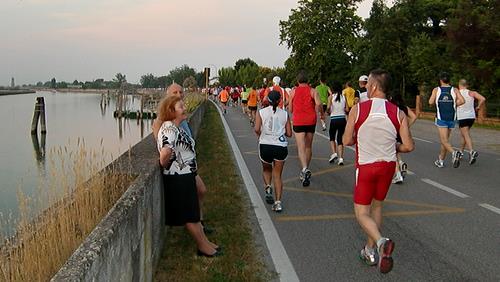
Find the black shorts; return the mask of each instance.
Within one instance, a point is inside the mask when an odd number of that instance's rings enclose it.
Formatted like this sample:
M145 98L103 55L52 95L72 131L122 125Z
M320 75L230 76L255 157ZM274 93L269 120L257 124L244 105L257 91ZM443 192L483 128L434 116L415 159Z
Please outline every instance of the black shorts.
M275 161L285 161L287 157L288 153L287 147L281 146L264 144L260 144L259 147L259 156L262 162L269 164L271 164Z
M257 111L257 106L248 106L248 109L252 111Z
M471 128L475 121L475 119L461 119L463 120L458 120L459 128L466 127L468 127Z
M200 211L196 184L195 173L188 173L190 174L172 175L163 175L164 185L164 194L165 216L165 224L171 226L182 226L188 223L196 223L200 221Z
M293 131L296 133L303 133L301 132L310 133L314 133L315 131L316 125L307 125L295 126L294 124L293 129Z
M221 102L222 104L227 105L227 101L225 102Z
M247 100L242 100L241 103L246 105L247 104Z
M327 107L327 105L325 104L322 105L323 111L323 113L326 113Z
M346 124L346 119L344 118L334 118L336 119L331 119L330 122L329 133L330 141L336 141L337 145L343 145L343 143L342 138L345 130Z

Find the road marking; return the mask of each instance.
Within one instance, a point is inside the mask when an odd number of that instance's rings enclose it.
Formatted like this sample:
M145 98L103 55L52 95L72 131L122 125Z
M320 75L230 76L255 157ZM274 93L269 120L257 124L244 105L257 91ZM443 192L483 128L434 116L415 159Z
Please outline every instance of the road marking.
M262 231L273 262L276 270L279 273L281 281L299 281L298 277L292 264L282 243L275 227L267 211L267 208L259 194L256 186L240 151L229 127L219 107L216 107L218 111L225 129L226 134L239 168L247 191L251 200L257 220ZM213 104L216 104L212 101Z
M428 143L432 143L430 144L434 143L434 142L427 140L415 137L413 137L413 139Z
M452 194L461 198L468 198L469 196L465 194L460 192L441 184L436 182L429 179L423 178L422 181L435 187L442 190Z
M332 172L340 170L347 168L353 167L355 165L353 164L347 164L349 165L337 166L333 167L318 171L313 172L312 175L313 177L318 176L323 174ZM299 177L291 177L293 178L283 179L283 184L299 180Z
M411 171L407 170L407 174L410 175L415 175L415 173Z
M485 203L482 203L478 205L484 208L489 210L498 214L500 214L500 209L496 207Z
M384 217L394 217L411 216L426 215L448 213L460 213L465 212L465 209L461 208L452 207L413 202L409 201L387 199L383 202L386 204L390 204L423 208L422 210L398 211L394 211L384 212ZM313 215L303 216L282 216L276 217L277 220L282 221L317 221L326 220L349 219L355 218L354 213L346 213L342 214ZM305 189L290 187L285 187L285 190L289 191L302 192L312 194L314 194L352 199L352 193L329 192L327 191Z
M323 134L316 131L315 134L329 141L330 140L329 136L327 136ZM350 146L345 146L343 147L351 150L355 152L355 148L354 148Z

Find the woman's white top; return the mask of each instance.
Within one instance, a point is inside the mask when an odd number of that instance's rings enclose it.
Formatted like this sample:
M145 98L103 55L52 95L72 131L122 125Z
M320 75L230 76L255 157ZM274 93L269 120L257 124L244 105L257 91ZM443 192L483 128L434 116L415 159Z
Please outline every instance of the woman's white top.
M331 101L330 112L330 117L331 119L338 118L345 118L346 114L345 112L346 100L344 94L335 93L330 97ZM338 102L336 101L337 95L340 95L340 99Z
M165 146L171 149L172 151L168 166L163 168L163 174L170 175L196 173L197 169L195 146L195 142L193 138L187 134L184 130L179 129L172 121L165 121L162 125L159 131L157 141L157 147L159 152Z
M261 133L259 139L259 144L275 145L280 146L286 147L288 144L287 137L285 136L286 130L286 124L288 117L288 113L278 107L276 108L276 112L273 112L272 106L269 106L258 111L262 120Z

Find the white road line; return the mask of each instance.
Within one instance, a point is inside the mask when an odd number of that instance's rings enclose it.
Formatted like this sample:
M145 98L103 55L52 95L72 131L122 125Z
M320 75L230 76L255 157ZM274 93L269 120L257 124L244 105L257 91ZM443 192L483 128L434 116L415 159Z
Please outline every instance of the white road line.
M413 137L413 139L428 143L432 143L430 144L434 143L434 142L427 140L415 137Z
M267 209L261 197L251 175L227 123L219 107L217 107L220 116L239 168L247 191L253 206L254 206L254 211L260 227L262 231L273 262L276 270L279 273L281 281L299 281L299 279L292 264L282 243L275 227L267 211Z
M485 203L482 203L478 205L484 208L489 210L498 214L500 214L500 209L496 207Z
M327 136L321 133L317 132L315 132L315 134L329 141L330 140L329 136ZM355 152L355 148L354 148L350 146L345 146L343 147L351 150Z
M409 175L415 175L415 173L411 171L408 170L407 173Z
M469 196L465 194L448 187L436 182L429 179L423 178L422 181L435 187L442 190L452 194L461 198L468 198Z

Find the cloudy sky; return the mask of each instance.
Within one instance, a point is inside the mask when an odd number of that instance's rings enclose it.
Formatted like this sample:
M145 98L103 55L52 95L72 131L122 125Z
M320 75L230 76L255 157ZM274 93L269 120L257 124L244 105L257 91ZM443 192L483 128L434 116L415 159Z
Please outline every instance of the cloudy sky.
M186 64L199 70L208 65L213 69L233 65L236 59L250 57L260 65L272 66L282 66L289 54L285 46L279 45L279 20L286 20L292 8L297 7L297 0L83 0L0 0L0 85L9 85L11 77L15 78L17 84L44 82L55 76L58 81L93 80L97 78L112 79L117 72L125 73L130 82L138 82L141 75L148 73L159 75L167 74L174 67ZM368 16L372 1L366 0L360 4L358 12L363 18Z

